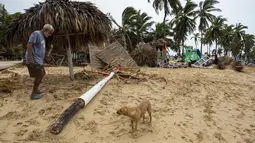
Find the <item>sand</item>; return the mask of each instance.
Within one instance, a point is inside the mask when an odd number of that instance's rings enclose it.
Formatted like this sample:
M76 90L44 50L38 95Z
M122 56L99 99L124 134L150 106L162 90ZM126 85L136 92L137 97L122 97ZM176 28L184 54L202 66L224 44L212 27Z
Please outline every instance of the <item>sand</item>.
M97 83L100 79L78 80L71 82L68 77L68 68L64 67L46 67L47 74L41 86L43 99L34 101L29 100L29 96L33 84L25 67L21 66L19 67L13 67L0 73L0 137L0 142L10 143L17 142L35 143L39 142L66 143L132 143L217 143L248 143L255 138L255 68L246 67L243 73L236 72L230 69L223 70L211 69L197 69L193 68L181 69L143 68L141 70L147 73L156 74L163 77L167 80L167 84L162 80L151 80L137 84L132 82L127 84L114 79L110 80L100 93L83 109L74 116L59 135L53 135L47 131L48 126L56 120L61 113L78 97L91 88L93 84ZM125 105L130 106L136 106L144 97L150 100L152 105L152 125L148 123L149 119L147 113L145 122L138 124L138 132L131 132L130 121L127 117L117 115L116 110ZM76 67L75 72L81 71L83 69Z

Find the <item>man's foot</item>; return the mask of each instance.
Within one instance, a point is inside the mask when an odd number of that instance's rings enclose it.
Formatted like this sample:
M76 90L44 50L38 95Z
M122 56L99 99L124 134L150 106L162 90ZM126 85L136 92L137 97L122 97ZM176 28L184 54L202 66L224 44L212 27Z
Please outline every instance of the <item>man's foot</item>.
M39 90L35 93L40 94L41 94L43 93Z
M30 96L31 101L32 100L36 100L41 98L40 94L37 93Z

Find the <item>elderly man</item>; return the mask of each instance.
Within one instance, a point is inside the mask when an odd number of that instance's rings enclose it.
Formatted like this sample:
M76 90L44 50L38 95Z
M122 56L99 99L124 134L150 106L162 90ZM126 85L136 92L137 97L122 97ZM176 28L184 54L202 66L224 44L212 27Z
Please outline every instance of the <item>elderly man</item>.
M54 30L53 26L49 24L45 24L42 30L35 31L30 35L25 56L25 59L26 63L30 76L31 77L35 78L34 83L33 90L30 97L31 100L35 99L39 99L41 98L39 89L38 88L42 80L45 75L45 70L43 65L44 61L45 53L45 38L43 37L48 37L52 35L54 31Z

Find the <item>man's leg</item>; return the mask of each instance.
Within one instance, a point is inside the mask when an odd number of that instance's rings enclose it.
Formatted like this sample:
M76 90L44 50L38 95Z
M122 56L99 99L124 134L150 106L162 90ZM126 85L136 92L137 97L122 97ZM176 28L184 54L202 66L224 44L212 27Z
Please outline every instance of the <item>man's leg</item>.
M39 93L38 92L39 85L40 85L45 74L44 67L40 66L37 66L36 64L35 68L35 72L36 74L34 82L33 90L31 95L31 99L39 99L41 98Z

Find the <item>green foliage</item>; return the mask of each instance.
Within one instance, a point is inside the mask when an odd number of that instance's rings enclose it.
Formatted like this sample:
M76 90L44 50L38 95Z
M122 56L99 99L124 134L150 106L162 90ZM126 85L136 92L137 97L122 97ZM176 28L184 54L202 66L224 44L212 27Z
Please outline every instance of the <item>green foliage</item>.
M5 6L4 5L0 3L0 42L4 45L6 45L5 41L6 42L4 37L5 37L4 35L7 28L11 23L12 21L13 20L18 17L21 13L19 12L13 14L9 14L5 8Z

